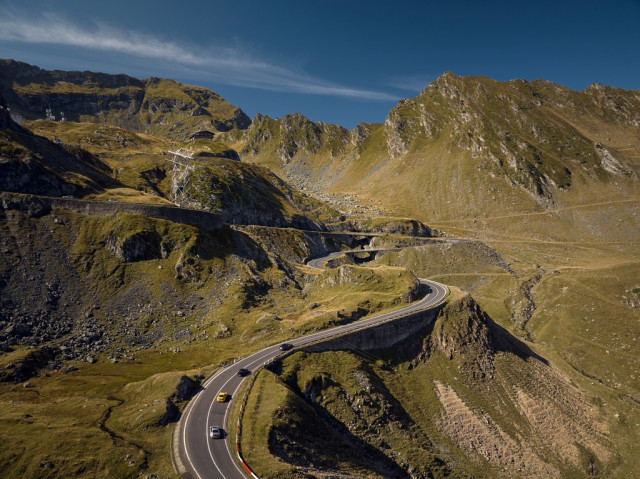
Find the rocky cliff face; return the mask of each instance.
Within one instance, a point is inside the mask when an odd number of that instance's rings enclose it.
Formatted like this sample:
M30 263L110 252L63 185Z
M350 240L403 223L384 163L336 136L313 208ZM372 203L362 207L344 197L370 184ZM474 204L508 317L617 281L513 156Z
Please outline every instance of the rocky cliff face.
M275 226L286 226L312 230L323 229L322 221L334 221L340 216L338 212L291 187L274 174L262 167L231 160L217 158L196 165L192 172L188 173L191 194L186 206L220 214L225 222L233 224L251 224Z
M282 168L303 168L307 158L325 154L331 158L343 156L351 145L352 137L348 130L340 126L321 122L314 122L298 113L286 115L280 119L274 119L258 114L239 140L242 147L240 151L240 156L249 161L257 160L271 155Z
M27 64L10 60L0 60L0 93L4 95L10 107L21 113L27 118L44 118L46 109L51 109L58 120L62 111L68 120L107 123L132 130L166 135L178 139L184 139L200 130L227 131L233 128L245 129L250 123L250 119L238 108L228 103L215 93L204 88L184 85L174 81L155 78L141 80L125 75L112 75L90 72L47 71Z
M275 120L269 117L258 114L254 119L250 127L242 134L243 147L240 154L248 159L268 152L275 155L283 165L289 164L296 155L308 156L318 154L322 148L331 156L339 156L345 153L346 147L350 141L349 131L339 126L320 122L313 122L300 114L294 113Z
M401 101L389 114L384 125L388 154L395 159L416 150L420 141L434 142L444 138L459 149L469 151L480 169L494 175L504 176L510 183L525 190L544 207L552 204L557 191L571 188L576 175L585 175L594 179L638 175L632 165L633 161L622 149L601 144L588 126L596 122L613 127L621 126L631 131L640 124L640 95L636 92L594 85L580 93L544 80L497 82L485 77L460 77L450 73L446 73L432 83L416 98Z
M243 161L265 165L288 182L321 200L337 206L342 211L347 213L363 208L370 213L377 214L378 210L368 205L363 205L352 197L343 195L342 190L334 196L329 191L345 177L345 170L348 166L368 161L361 157L371 142L372 133L381 131L379 124L360 124L350 131L338 125L316 122L296 113L277 119L258 114L248 129L242 132L233 131L219 135L219 139L233 146L238 152Z

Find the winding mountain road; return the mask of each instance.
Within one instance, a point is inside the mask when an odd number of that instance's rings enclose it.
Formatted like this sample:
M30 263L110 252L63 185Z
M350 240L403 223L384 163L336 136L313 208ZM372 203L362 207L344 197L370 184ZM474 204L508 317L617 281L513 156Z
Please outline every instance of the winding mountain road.
M236 459L236 454L228 440L209 438L209 426L218 426L225 429L228 424L229 406L245 377L240 377L237 371L241 368L251 371L282 354L278 344L266 348L242 359L220 371L203 384L203 389L194 397L185 410L175 432L174 443L174 455L179 471L185 479L207 479L211 478L242 479L250 476ZM436 282L420 279L426 294L422 299L403 308L376 316L287 341L294 348L395 319L414 312L427 310L441 303L448 291L446 286ZM381 251L380 249L361 249L336 253L309 261L307 265L318 268L324 268L324 263L335 256L346 253L372 252ZM215 400L220 391L228 392L230 397L226 402L220 403Z

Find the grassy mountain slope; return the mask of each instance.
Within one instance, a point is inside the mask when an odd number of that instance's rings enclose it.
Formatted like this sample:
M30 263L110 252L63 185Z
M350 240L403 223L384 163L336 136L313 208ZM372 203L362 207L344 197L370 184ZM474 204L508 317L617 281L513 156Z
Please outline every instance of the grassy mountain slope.
M4 477L39 477L52 464L51 477L138 477L139 473L170 475L169 427L161 426L164 416L176 418L173 410L187 403L172 396L182 374L194 378L214 372L218 365L288 337L359 319L369 313L396 307L414 294L417 280L404 269L375 270L346 266L339 271L324 272L296 265L291 259L338 249L342 244L294 230L252 227L247 232L231 229L213 231L137 215L93 216L55 209L47 214L27 205L28 198L19 203L2 200L0 214L0 349L0 438L12 447L3 449L0 458Z
M265 370L255 386L259 391L248 405L247 421L261 423L268 414L272 418L245 450L247 458L261 477L302 477L302 472L316 478L338 473L345 477L541 477L589 477L595 475L613 475L634 469L634 461L621 467L613 442L629 453L619 432L612 434L611 427L619 428L615 415L594 395L584 393L574 382L577 377L557 369L491 320L469 296L457 291L428 330L393 351L300 353L285 359L277 376ZM332 436L328 441L341 451L351 451L344 457L330 449L313 446L324 435ZM265 459L265 447L277 460ZM636 434L629 425L621 427L630 434ZM284 433L292 430L308 432L293 435ZM360 460L365 458L368 469L364 472Z
M68 120L105 123L135 131L167 136L174 139L183 140L200 130L217 131L226 131L233 128L246 128L250 122L249 118L238 108L228 103L217 94L205 88L180 84L172 80L153 78L141 80L125 75L112 75L90 72L49 71L14 60L0 60L0 92L12 108L29 119L44 118L46 109L51 109L58 120L62 111Z
M36 135L14 123L9 116L8 111L0 106L0 164L2 171L0 178L0 190L57 196L70 195L79 196L101 192L108 188L117 188L123 186L110 175L110 168L103 162L77 147L65 147L55 142Z
M55 122L38 120L25 122L25 129L11 123L12 127L0 131L0 152L5 172L1 180L3 190L54 196L66 195L101 201L109 200L169 205L177 186L173 179L170 152L186 146L193 155L191 168L184 183L184 189L188 195L177 195L184 206L219 213L229 223L259 224L275 226L297 225L309 229L319 229L323 221L335 221L340 216L335 210L291 187L264 167L242 163L234 159L235 152L222 143L212 140L200 139L183 142L175 142L161 137L138 133L117 127L79 122Z
M638 170L637 135L640 101L636 92L593 86L583 92L577 92L543 81L528 82L516 81L502 83L479 77L459 77L446 73L414 99L403 101L388 115L385 127L388 153L396 161L403 160L402 168L418 171L418 180L412 182L418 199L438 204L438 208L429 212L437 218L456 215L465 217L489 215L496 210L515 212L549 209L633 194L637 189ZM602 101L602 95L614 98L615 102ZM431 148L437 144L437 153Z
M366 206L376 206L393 215L415 216L449 234L483 239L486 245L472 244L422 246L384 255L377 263L405 267L415 273L466 289L501 327L523 340L549 362L549 368L504 354L497 363L504 370L491 388L519 411L514 416L490 417L489 426L478 412L490 407L474 403L482 396L473 378L462 378L452 369L448 378L430 371L428 381L394 371L388 386L394 398L412 398L409 416L430 432L429 439L452 452L444 461L459 474L493 476L504 470L512 476L528 470L530 474L547 477L584 477L593 474L629 475L636 467L634 447L628 442L638 418L638 344L638 297L640 193L638 186L640 106L638 93L595 85L580 93L543 81L495 82L486 78L463 78L445 74L414 99L404 100L389 114L385 125L372 125L360 148L332 156L320 153L320 148L305 150L301 138L297 154L286 162L269 155L271 166L286 175L302 175L301 184L310 179L323 196L342 195L342 208L349 209L355 199ZM568 401L585 409L578 414L542 398L543 383L566 391ZM423 400L425 390L444 412L438 433L432 426L441 413ZM254 142L254 151L247 155L241 144L235 145L248 161L265 162ZM583 412L605 428L596 434L580 418ZM504 457L525 462L521 472L502 462ZM529 383L515 395L507 385L525 381ZM502 444L498 453L483 449L486 443ZM351 395L343 379L335 393ZM451 367L439 360L430 364L437 369ZM597 444L586 444L577 439L597 437ZM525 417L516 434L508 429ZM339 417L351 432L352 419ZM277 151L273 144L265 141L266 151ZM314 176L316 171L339 173ZM420 419L426 407L431 413ZM535 408L544 403L545 413Z
M313 123L297 115L267 122L262 118L238 138L237 149L246 160L267 163L275 171L326 194L355 194L364 205L377 205L395 214L414 217L429 222L452 219L492 217L497 210L505 214L554 210L570 206L624 199L638 199L640 96L637 92L595 85L580 93L543 80L498 82L482 77L459 77L447 72L415 98L401 101L389 114L384 125L363 125L350 132L328 125ZM300 131L316 133L298 135Z

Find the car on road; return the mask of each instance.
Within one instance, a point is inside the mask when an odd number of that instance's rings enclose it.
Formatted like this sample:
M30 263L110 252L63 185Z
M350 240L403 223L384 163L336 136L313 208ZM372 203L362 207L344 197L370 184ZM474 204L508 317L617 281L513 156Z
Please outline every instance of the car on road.
M242 368L238 370L237 375L241 377L245 377L252 373L248 370L244 368Z
M226 401L228 397L229 396L227 392L220 391L216 399L216 401L222 403L226 402Z
M214 439L217 439L222 438L222 430L220 427L216 426L210 426L209 432L209 436Z
M293 345L286 343L282 343L284 344L281 344L279 348L280 348L281 351L287 351L293 348Z

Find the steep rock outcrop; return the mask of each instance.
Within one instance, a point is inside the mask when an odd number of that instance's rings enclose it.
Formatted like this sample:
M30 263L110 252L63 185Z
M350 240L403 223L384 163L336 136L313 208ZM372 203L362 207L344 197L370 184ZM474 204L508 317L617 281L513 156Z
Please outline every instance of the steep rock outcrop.
M585 394L568 378L522 342L491 320L471 297L454 289L451 298L439 313L430 335L423 340L423 349L410 362L413 377L428 375L439 404L439 418L425 417L420 425L428 428L433 424L465 453L479 456L489 464L508 473L509 477L564 477L570 471L580 477L591 475L613 457L607 447L607 427ZM500 397L500 401L485 400L487 391L493 396ZM431 372L437 363L448 373ZM441 363L443 357L449 362Z
M471 368L471 376L491 378L494 374L494 357L499 346L500 338L496 332L495 325L473 300L470 296L465 296L458 301L449 302L441 312L434 326L428 345L429 354L436 350L452 360L455 356L464 359L466 366Z
M121 261L128 262L142 261L153 259L161 259L163 248L161 247L162 237L155 230L143 230L123 237L119 237L115 234L109 239L108 244L110 251L118 257Z
M275 119L259 114L254 119L251 125L242 135L242 141L244 145L240 153L243 158L249 158L267 153L273 154L285 165L291 162L296 155L309 156L318 154L322 149L331 156L339 156L344 153L351 138L348 130L338 125L329 124L322 122L314 122L298 113L286 115L280 119Z
M218 159L198 163L188 174L189 195L184 206L219 213L225 222L235 224L252 224L274 226L289 226L313 230L324 229L323 221L338 218L338 213L325 205L303 194L263 167L225 159Z

